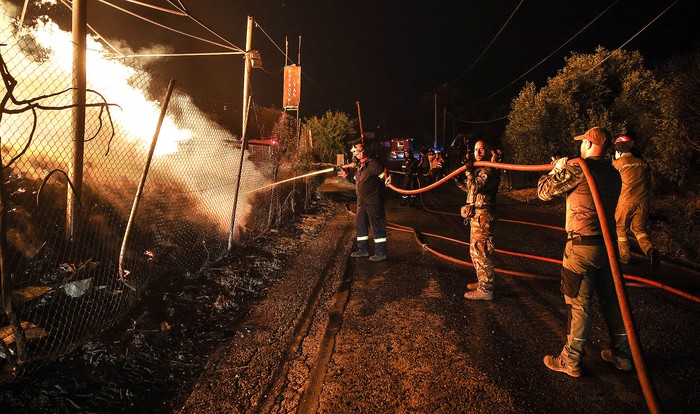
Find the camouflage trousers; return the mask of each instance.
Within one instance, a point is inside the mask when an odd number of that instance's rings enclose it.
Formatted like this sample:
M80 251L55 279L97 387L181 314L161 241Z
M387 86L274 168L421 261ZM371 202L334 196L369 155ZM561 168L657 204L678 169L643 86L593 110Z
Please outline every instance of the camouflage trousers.
M493 217L489 210L485 209L476 209L475 215L470 220L470 255L475 269L478 282L478 290L492 294L494 287L494 270L493 257L494 247L492 237Z
M620 258L623 263L628 263L631 257L630 248L628 237L628 230L634 235L642 251L646 254L652 246L649 235L649 208L643 204L635 203L626 203L622 204L618 204L615 215L616 225L616 229Z

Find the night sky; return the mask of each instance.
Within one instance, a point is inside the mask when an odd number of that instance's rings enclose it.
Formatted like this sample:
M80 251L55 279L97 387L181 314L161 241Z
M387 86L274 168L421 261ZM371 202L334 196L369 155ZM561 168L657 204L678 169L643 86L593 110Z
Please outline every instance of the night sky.
M301 116L306 118L329 110L341 110L357 117L356 100L361 102L365 131L379 129L386 134L433 134L433 94L440 92L440 116L445 102L449 111L462 119L481 121L506 115L510 102L527 81L542 85L560 69L571 52L592 53L599 44L610 50L620 47L671 4L674 0L545 1L541 0L386 1L284 0L182 0L193 16L242 49L245 45L246 16L250 15L283 51L288 35L290 58L297 62L298 36L302 35L301 56L302 74ZM242 58L238 56L221 57L183 57L167 59L156 67L162 75L176 79L179 86L189 91L204 110L229 102L239 111L242 98ZM695 0L680 0L624 48L640 51L650 67L661 64L673 54L698 51L700 13ZM123 39L134 49L162 44L178 53L216 51L223 49L170 32L134 18L95 1L89 2L89 23L106 37ZM283 55L258 27L253 31L253 48L261 52L265 69L253 70L252 98L260 105L281 106ZM191 20L151 10L120 0L110 1L164 24L210 39L216 39ZM483 100L513 82L577 33L610 5L610 9L578 36L526 76L493 97ZM70 12L64 7L53 6L50 16L61 10L58 20L69 18ZM166 0L143 0L160 6L172 8ZM458 129L485 127L458 122ZM503 121L491 127L497 129L506 126Z

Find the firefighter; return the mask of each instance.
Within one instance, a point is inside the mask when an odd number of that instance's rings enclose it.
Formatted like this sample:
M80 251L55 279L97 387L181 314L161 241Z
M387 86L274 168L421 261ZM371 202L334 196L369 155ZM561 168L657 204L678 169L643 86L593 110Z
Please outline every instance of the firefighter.
M593 196L582 167L577 164L567 164L567 158L557 160L552 171L538 180L537 195L542 201L550 201L553 197L564 195L566 199L566 230L568 234L563 257L560 288L568 308L568 332L565 344L559 354L545 356L542 361L551 370L564 373L572 377L580 377L582 373L582 361L585 354L584 348L590 333L592 310L592 297L595 292L609 331L610 347L602 350L600 358L615 365L620 370L629 371L633 368L628 340L620 310L602 231L600 219L612 223L621 186L621 179L604 154L611 144L610 134L605 128L595 127L574 139L580 142L580 152L597 185L605 217L598 217Z
M615 148L615 159L612 165L619 171L622 181L622 189L615 214L617 238L621 262L626 264L630 262L631 257L628 236L630 231L635 237L640 247L648 259L650 267L654 270L658 269L660 262L658 250L652 246L650 239L649 223L651 175L649 165L639 156L633 153L634 142L629 136L624 135L617 138L614 144Z
M378 160L368 154L363 144L359 143L352 146L353 162L341 167L342 176L356 184L357 206L355 219L357 243L358 250L351 253L351 257L356 258L369 257L369 261L382 261L387 259L387 247L386 218L384 206L385 197L384 168ZM369 232L370 228L373 234L375 251L374 255L370 256L369 245ZM354 176L348 173L347 168L355 169Z
M419 161L413 157L414 155L411 149L406 149L404 153L404 161L401 168L405 175L402 186L404 190L413 190L417 188ZM405 193L402 197L401 206L408 206L413 207L415 204L416 194L406 195Z
M470 254L476 273L478 282L468 284L468 291L464 294L465 298L472 300L489 300L493 299L494 281L494 267L493 258L494 246L492 241L493 211L495 207L496 196L500 181L500 174L496 168L488 167L474 168L472 159L468 157L465 161L466 168L464 181L457 181L458 186L467 193L466 205L462 208L462 215L470 226ZM481 140L474 145L474 161L488 161L492 158L494 153L485 141Z

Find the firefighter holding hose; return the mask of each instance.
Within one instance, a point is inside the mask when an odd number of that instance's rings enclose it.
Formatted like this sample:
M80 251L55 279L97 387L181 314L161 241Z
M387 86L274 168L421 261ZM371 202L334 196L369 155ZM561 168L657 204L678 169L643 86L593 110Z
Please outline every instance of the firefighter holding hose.
M541 200L548 201L559 195L566 195L566 230L568 234L561 271L561 289L569 312L569 329L565 345L559 355L546 355L543 362L549 369L575 377L582 376L582 361L585 353L584 346L588 338L591 325L591 301L595 291L608 327L610 338L610 347L601 352L602 359L613 364L620 370L627 371L633 369L630 348L619 305L600 223L597 214L592 193L581 166L577 164L567 164L566 157L556 160L553 170L538 181L537 194ZM621 187L620 175L604 155L611 144L610 134L605 128L595 127L574 139L580 142L581 157L588 167L598 188L605 215L600 220L607 219L609 223L615 223L615 210Z
M650 239L649 222L651 183L651 176L649 164L640 156L634 153L634 141L628 136L624 135L617 138L614 144L615 148L615 158L613 165L619 172L622 179L622 189L616 212L616 230L621 263L630 263L631 258L629 241L627 236L630 231L634 234L639 246L647 257L652 270L657 270L660 263L659 252L652 244Z
M478 282L468 284L468 290L464 295L465 299L476 300L489 300L493 299L494 283L494 264L493 259L494 247L492 239L493 213L496 201L496 196L500 181L500 172L495 168L487 167L474 168L473 161L496 161L497 153L490 150L489 144L482 140L478 140L474 147L474 160L468 157L465 161L465 179L457 182L458 186L467 193L466 205L462 209L462 215L469 224L470 228L470 254L476 273Z
M353 156L352 163L341 166L341 173L343 177L356 184L357 206L355 221L358 250L351 253L351 257L356 258L369 257L369 261L382 261L387 259L387 245L386 218L384 206L385 197L384 168L377 159L369 155L362 143L357 143L351 149ZM375 251L374 255L370 256L369 245L369 232L370 228L373 234ZM349 174L348 169L355 169L355 174Z

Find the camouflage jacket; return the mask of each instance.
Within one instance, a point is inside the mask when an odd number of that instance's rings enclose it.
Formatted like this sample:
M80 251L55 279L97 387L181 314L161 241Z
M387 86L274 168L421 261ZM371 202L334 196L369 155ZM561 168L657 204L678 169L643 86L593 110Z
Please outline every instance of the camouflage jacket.
M463 182L458 182L458 186L467 193L466 205L473 206L479 208L490 208L495 205L497 192L500 181L500 175L498 169L490 167L479 167L473 170L468 170L464 173L466 178Z
M540 178L537 189L537 196L544 201L548 201L557 196L566 195L566 223L565 228L570 237L578 235L583 236L601 235L602 231L591 191L582 168L577 164L567 164L564 168L553 173ZM621 187L621 181L619 176L608 160L602 157L588 157L585 161L592 174L598 189L608 223L614 228L614 214Z

